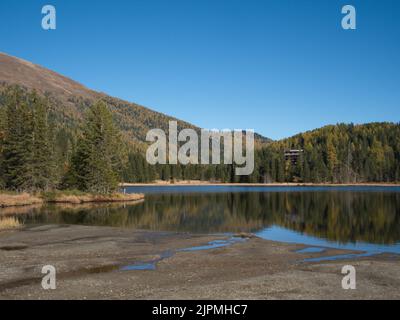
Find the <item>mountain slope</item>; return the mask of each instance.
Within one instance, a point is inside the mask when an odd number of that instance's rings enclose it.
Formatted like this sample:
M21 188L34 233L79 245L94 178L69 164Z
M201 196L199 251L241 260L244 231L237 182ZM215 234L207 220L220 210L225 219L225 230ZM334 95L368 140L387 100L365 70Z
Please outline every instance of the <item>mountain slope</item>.
M365 182L393 182L400 181L400 124L387 122L362 124L343 124L331 125L298 134L292 137L268 144L260 158L264 160L262 171L263 179L282 182L346 183ZM294 155L287 155L286 150L295 149Z
M74 127L82 120L85 109L94 102L100 99L106 101L112 111L117 124L123 132L127 140L135 144L140 145L144 142L148 130L155 128L161 128L167 132L168 128L168 122L171 120L177 120L179 128L191 128L199 130L199 128L191 124L149 109L140 105L109 96L105 94L91 90L80 84L57 73L27 61L1 53L0 54L0 92L10 85L16 84L28 90L35 90L48 97L51 103L51 111L58 122L68 126ZM270 140L259 135L256 135L256 141L260 144L268 143Z

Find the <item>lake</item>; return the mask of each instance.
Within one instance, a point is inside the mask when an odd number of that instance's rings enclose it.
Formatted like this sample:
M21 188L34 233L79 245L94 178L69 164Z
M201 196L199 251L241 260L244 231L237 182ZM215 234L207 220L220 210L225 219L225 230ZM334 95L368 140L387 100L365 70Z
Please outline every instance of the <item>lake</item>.
M311 247L309 252L317 252L323 248L335 248L364 251L365 256L384 252L400 254L400 187L273 187L223 186L146 186L126 188L128 193L146 193L145 201L138 204L130 204L45 206L41 208L25 208L26 212L19 213L16 217L26 225L49 224L70 224L107 226L164 231L217 234L235 234L240 232L253 233L264 239L283 242L304 244Z

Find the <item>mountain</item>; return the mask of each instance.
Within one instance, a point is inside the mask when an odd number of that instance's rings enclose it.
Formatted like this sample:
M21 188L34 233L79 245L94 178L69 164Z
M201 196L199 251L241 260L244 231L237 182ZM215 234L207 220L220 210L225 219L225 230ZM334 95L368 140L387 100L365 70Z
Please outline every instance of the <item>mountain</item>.
M28 90L35 90L42 95L48 97L51 105L51 113L58 123L68 127L76 127L82 120L86 109L96 101L102 99L107 103L113 114L115 120L127 140L133 144L141 147L145 141L146 134L150 129L157 128L164 129L167 133L169 120L177 120L179 128L191 128L197 130L201 128L189 123L152 110L143 106L116 98L103 93L92 90L79 83L48 69L32 63L0 52L0 94L8 85L18 85ZM272 141L257 134L255 134L256 145L263 145Z

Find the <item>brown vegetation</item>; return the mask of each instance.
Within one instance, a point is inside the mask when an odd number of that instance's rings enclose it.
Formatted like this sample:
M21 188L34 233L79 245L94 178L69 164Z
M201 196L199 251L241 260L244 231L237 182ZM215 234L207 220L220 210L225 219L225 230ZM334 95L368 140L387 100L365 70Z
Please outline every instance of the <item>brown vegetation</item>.
M5 230L17 228L21 226L21 223L14 217L8 217L4 218L0 218L0 230Z
M56 192L50 196L47 194L43 194L39 197L25 193L20 194L0 193L0 208L15 207L25 207L35 205L39 205L45 203L67 203L72 204L95 203L103 203L108 202L112 203L117 202L131 202L143 200L145 195L141 194L127 194L117 193L106 195L68 192Z
M40 198L36 196L28 194L28 193L15 194L7 193L1 193L0 196L0 207L5 207L20 206L24 206L43 203L43 199Z
M87 203L122 202L127 202L138 201L144 199L144 194L126 194L116 193L109 195L84 194L78 195L80 194L73 195L65 194L61 193L46 201L52 203L63 203L78 204Z

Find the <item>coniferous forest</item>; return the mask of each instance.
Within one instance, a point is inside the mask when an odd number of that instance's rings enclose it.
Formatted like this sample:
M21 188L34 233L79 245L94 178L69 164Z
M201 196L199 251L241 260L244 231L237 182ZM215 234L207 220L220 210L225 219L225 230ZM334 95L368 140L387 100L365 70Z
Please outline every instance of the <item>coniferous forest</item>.
M0 189L35 192L59 189L74 189L97 193L109 193L117 190L119 182L144 183L159 180L171 181L184 180L202 180L215 182L248 183L296 182L303 183L352 183L375 182L400 182L400 125L392 123L374 123L362 125L342 124L328 126L298 135L257 148L255 156L255 172L250 176L235 176L233 165L161 165L151 166L146 161L143 150L134 146L120 131L112 111L105 102L101 100L86 107L83 122L74 126L60 122L52 111L48 99L34 91L28 91L17 86L12 86L0 94ZM285 150L295 149L303 150L295 163L285 158Z
M344 183L383 182L400 182L400 125L391 123L371 123L362 125L346 124L340 124L328 126L301 134L272 144L258 152L256 161L258 165L256 179L263 182L275 181L280 182ZM303 151L295 165L284 159L284 151L290 149L299 149Z

